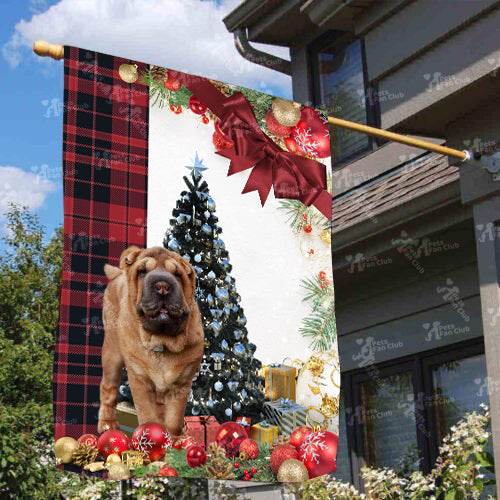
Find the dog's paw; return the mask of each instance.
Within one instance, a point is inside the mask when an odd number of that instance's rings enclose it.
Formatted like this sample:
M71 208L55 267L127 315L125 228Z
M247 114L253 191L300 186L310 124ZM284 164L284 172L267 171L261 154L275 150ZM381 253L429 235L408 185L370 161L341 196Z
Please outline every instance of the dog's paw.
M117 429L119 429L119 424L117 420L99 420L98 425L98 433L102 433L108 430Z

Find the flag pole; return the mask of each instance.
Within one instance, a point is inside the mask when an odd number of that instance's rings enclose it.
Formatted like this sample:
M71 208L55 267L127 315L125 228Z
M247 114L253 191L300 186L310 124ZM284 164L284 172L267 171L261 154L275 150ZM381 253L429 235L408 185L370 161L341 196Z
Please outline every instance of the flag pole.
M404 135L357 123L330 116L328 119L329 124L361 133L374 136L409 145L415 147L460 159L462 161L470 160L472 157L471 153L466 150L462 151L455 149L431 143L431 142L413 138ZM64 58L64 46L57 44L51 44L43 40L34 41L33 50L37 55L44 57L46 56L58 60Z
M329 124L352 130L358 132L379 137L404 144L449 156L465 161L471 159L471 154L466 150L462 151L432 143L431 142L410 137L400 134L369 126L329 116L328 119Z

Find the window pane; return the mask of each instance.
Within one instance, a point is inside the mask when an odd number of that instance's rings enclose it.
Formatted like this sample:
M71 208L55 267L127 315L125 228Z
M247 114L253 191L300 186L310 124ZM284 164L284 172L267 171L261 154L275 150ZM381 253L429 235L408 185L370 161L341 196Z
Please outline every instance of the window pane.
M352 483L350 467L350 450L348 449L348 445L346 425L346 420L344 400L342 393L340 398L339 421L339 438L337 450L337 470L330 475L339 481ZM352 425L352 416L350 419L350 425Z
M439 445L452 426L460 420L466 413L478 409L481 403L489 404L486 370L484 354L436 365L432 371L434 392L433 402Z
M385 377L381 377L361 383L360 388L364 454L366 464L370 466L385 467L390 467L400 474L405 474L419 468L419 463L416 428L414 395L412 379L412 372L408 371Z
M466 358L441 364L434 367L432 371L434 392L432 400L437 430L438 445L441 445L443 437L449 433L451 427L464 417L466 413L479 409L481 403L489 405L489 380L487 376L484 353ZM485 498L489 495L494 495L495 490L494 486L486 486L480 498ZM481 468L481 473L485 475L485 480L494 479L494 474ZM486 450L493 454L491 435ZM491 428L486 429L491 433Z
M361 41L358 40L347 46L341 48L335 47L323 49L319 54L319 79L321 104L327 106L331 114L340 118L364 124L368 123L364 96L365 88L363 72L362 49ZM369 136L337 127L331 127L330 134L333 160L341 160L367 148L369 144Z

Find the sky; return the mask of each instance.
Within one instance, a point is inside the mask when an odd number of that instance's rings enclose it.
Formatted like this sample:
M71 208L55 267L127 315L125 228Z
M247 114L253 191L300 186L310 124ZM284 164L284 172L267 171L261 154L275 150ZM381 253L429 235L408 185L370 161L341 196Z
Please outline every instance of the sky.
M243 59L235 50L232 34L226 31L222 18L239 4L241 0L56 0L3 0L0 7L1 18L0 31L0 102L3 110L0 125L0 234L5 232L5 210L10 201L26 205L36 213L46 228L48 236L63 223L62 154L63 62L39 57L32 53L33 42L39 38L50 42L76 46L185 71L267 92L280 97L291 98L291 80L287 76L251 63ZM288 48L257 46L261 49L289 59Z

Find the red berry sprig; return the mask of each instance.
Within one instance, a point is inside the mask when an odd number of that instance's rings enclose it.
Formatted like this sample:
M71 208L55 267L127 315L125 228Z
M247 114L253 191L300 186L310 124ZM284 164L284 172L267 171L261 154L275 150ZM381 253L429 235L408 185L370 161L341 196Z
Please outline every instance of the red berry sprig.
M309 233L311 233L312 229L312 226L309 224L304 224L303 227L304 232Z

